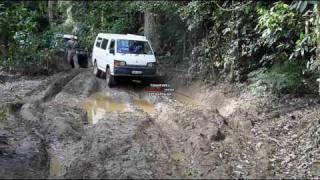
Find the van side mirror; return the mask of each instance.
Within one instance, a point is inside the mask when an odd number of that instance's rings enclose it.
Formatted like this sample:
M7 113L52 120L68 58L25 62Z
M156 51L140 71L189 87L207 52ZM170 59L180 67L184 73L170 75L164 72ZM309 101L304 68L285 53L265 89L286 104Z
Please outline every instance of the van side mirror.
M158 53L154 52L154 56L157 56L157 54Z
M113 54L115 53L114 49L110 49L110 53Z

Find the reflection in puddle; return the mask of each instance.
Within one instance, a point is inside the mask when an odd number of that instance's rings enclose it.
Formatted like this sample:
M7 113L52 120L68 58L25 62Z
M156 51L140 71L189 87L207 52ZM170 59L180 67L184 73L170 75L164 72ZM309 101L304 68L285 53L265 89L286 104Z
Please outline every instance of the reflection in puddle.
M50 175L53 176L60 176L62 171L62 165L59 160L60 159L58 159L54 157L52 157L50 161Z
M107 113L118 111L130 111L130 99L124 101L128 101L123 103L124 99L120 100L116 101L116 100L110 98L101 92L99 92L92 95L85 100L81 103L81 107L85 109L87 113L88 121L89 124L95 124L101 119L106 116ZM143 110L145 112L150 113L154 113L155 111L154 105L143 99L133 99L132 102L133 106L137 106L138 108Z
M128 108L126 104L125 103L117 102L108 97L107 97L101 93L97 93L95 94L94 94L84 101L83 101L81 105L87 112L88 119L90 124L96 124L98 120L104 117L106 113L110 112L119 111L123 111L127 109Z
M134 99L133 102L133 104L137 106L144 111L148 113L154 113L155 111L154 105L145 100L141 99Z
M176 100L180 101L181 102L186 104L199 105L199 103L192 98L184 94L179 92L175 92L174 95Z

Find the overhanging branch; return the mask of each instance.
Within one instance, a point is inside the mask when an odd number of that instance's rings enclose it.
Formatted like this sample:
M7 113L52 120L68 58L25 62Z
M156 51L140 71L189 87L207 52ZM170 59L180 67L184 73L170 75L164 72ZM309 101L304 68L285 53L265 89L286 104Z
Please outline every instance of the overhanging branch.
M219 8L220 9L224 11L235 11L243 8L251 3L253 2L251 1L247 2L247 3L237 7L230 9L223 8L223 7L219 5L215 0L214 2Z

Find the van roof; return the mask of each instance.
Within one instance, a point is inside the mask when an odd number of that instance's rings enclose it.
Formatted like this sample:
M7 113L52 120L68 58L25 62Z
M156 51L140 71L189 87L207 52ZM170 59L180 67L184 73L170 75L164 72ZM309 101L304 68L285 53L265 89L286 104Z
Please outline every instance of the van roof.
M123 39L136 40L147 41L147 38L145 36L130 34L118 34L104 33L100 33L99 32L98 37L104 38L108 38Z

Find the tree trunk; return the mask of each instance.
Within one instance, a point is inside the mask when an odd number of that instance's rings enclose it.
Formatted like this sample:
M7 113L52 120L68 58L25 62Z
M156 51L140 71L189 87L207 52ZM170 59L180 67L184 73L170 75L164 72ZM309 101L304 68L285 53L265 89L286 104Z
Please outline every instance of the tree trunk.
M88 13L89 13L89 1L85 0L84 2L83 0L85 12Z
M159 17L157 14L153 13L148 10L147 9L144 13L144 34L150 42L152 47L155 52L159 53L160 49L160 43L159 26Z
M320 62L320 26L319 22L320 18L320 6L319 4L315 5L317 6L317 11L316 24L317 32L316 30L317 34L317 42L316 57L316 61L319 62ZM317 69L320 70L320 68Z
M52 24L54 15L53 12L53 5L54 1L52 0L48 0L48 18L50 25Z

